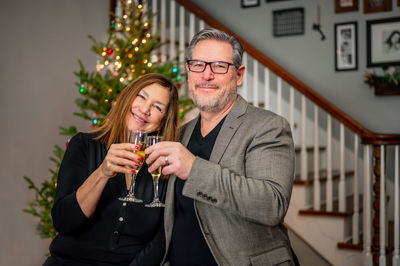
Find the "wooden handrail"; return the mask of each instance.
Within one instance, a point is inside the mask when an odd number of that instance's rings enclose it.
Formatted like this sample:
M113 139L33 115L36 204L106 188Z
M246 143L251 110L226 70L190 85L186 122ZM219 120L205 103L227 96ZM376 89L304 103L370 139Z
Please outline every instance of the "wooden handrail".
M236 37L240 41L246 52L289 84L317 105L342 123L351 130L361 137L363 143L368 144L374 144L378 145L383 144L400 144L400 134L383 134L375 133L367 129L317 93L273 61L228 28L209 15L195 4L188 0L174 0L191 12L204 21L210 26L225 32Z

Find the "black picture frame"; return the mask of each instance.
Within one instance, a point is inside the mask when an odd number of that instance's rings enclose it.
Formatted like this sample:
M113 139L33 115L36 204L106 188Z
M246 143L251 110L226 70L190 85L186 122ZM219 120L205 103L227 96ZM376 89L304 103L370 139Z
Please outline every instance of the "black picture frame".
M400 65L400 17L394 17L385 19L370 20L366 21L367 37L367 67L382 67L387 66Z
M358 69L358 37L357 21L352 21L350 22L337 23L334 25L335 53L335 71L349 71Z
M256 7L260 5L260 0L241 0L241 7L244 8Z
M277 10L273 11L273 37L279 37L295 35L304 35L304 27L305 19L304 11L305 13L303 6L298 8L293 8Z

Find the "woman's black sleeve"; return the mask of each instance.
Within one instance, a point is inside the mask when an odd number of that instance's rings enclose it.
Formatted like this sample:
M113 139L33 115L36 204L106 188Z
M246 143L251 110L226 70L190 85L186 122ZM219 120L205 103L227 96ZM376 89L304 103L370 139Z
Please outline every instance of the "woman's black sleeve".
M54 205L52 211L53 224L57 232L66 235L79 231L89 219L86 218L80 207L76 198L76 191L88 177L87 156L88 153L87 140L85 144L84 135L81 133L77 133L70 141L64 156L58 173L56 193Z

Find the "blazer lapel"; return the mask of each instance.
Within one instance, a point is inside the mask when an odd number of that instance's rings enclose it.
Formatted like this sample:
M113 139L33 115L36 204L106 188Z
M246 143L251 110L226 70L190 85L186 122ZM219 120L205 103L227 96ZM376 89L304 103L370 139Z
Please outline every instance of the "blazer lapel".
M183 134L181 137L181 142L186 148L187 146L194 129L197 122L200 117L200 115L198 115L197 118L193 119L183 126Z
M167 205L164 214L164 222L167 244L167 248L168 250L169 243L172 233L174 217L175 213L174 206L174 201L175 193L174 188L176 179L176 175L170 175L168 182L166 197L165 201ZM181 138L181 143L186 147L189 141L197 121L199 118L198 116L197 119L194 119L184 126Z
M248 104L239 94L236 101L236 102L227 116L218 135L216 140L210 157L210 161L218 163L221 159L233 136L239 127L241 125L242 121L241 117L245 114Z

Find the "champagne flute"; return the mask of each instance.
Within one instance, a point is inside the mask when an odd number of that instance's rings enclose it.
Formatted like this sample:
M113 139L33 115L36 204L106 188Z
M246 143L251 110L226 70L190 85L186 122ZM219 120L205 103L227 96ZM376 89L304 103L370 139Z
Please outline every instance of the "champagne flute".
M154 195L153 200L151 203L144 205L147 207L165 207L165 204L160 201L158 192L158 188L159 180L162 174L162 166L159 166L156 170L151 173L153 179L154 191ZM147 139L147 145L150 146L162 141L164 137L158 136L149 136Z
M139 149L134 151L134 152L142 158L137 169L136 168L136 172L131 174L131 182L130 187L128 193L125 197L121 197L118 199L122 201L135 202L143 202L142 200L135 197L135 179L137 174L140 170L143 164L145 157L145 153L144 151L146 147L146 138L147 134L141 131L135 130L137 131L129 131L129 142L134 144L139 147Z

